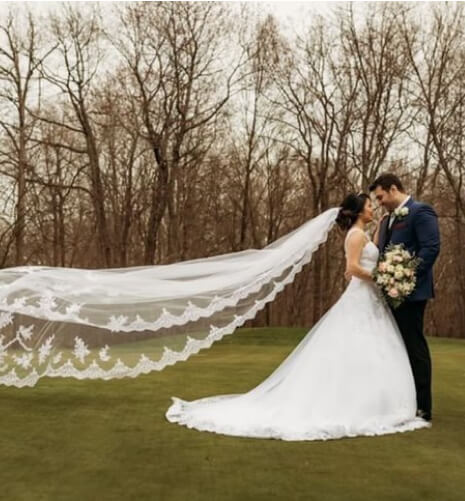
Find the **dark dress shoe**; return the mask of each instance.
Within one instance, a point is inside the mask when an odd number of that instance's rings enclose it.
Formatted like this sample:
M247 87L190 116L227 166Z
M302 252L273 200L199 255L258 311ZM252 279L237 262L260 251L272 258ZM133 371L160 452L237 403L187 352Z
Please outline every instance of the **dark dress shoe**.
M432 421L432 417L430 412L427 412L421 409L418 409L416 415L421 418L427 421Z

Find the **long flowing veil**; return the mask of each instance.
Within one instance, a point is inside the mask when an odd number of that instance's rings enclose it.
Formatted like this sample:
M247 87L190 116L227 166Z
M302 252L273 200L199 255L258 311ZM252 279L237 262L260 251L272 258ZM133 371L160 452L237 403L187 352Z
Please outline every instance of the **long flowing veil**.
M109 379L135 376L164 368L188 357L234 331L275 297L311 259L313 252L323 243L335 222L339 208L330 208L262 249L253 249L171 264L95 270L38 266L21 266L0 270L0 384L18 386L33 386L42 376Z

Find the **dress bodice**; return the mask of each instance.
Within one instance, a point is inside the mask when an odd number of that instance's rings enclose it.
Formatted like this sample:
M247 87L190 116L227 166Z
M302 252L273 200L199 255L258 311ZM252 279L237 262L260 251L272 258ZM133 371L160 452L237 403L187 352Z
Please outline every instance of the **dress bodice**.
M379 252L378 248L365 232L359 228L352 227L348 232L345 239L344 248L346 254L347 252L347 242L350 234L354 231L358 231L363 232L367 240L360 257L360 266L370 271L371 271L375 268L379 256Z

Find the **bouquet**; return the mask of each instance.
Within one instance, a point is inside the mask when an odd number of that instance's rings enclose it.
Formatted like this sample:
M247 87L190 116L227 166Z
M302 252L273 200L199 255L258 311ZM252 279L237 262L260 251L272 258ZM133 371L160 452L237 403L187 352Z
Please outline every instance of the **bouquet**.
M415 288L416 284L416 270L420 262L420 258L414 256L405 248L403 244L390 244L373 272L373 277L376 283L380 288L387 301L395 308L401 305L407 296L411 294Z

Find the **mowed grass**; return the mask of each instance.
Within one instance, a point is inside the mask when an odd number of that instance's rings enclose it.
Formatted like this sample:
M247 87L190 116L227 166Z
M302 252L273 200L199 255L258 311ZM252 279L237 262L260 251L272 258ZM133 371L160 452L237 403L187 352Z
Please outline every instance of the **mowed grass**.
M459 501L465 498L465 342L460 340L429 338L433 361L434 419L432 429L374 437L359 437L337 440L306 442L288 442L277 440L240 438L193 430L167 422L164 416L172 395L188 400L214 395L247 391L263 380L285 357L305 334L306 329L242 329L207 350L163 371L131 379L107 381L84 381L43 378L35 388L20 389L0 387L1 402L0 499L5 501L68 500L271 500L409 500Z

